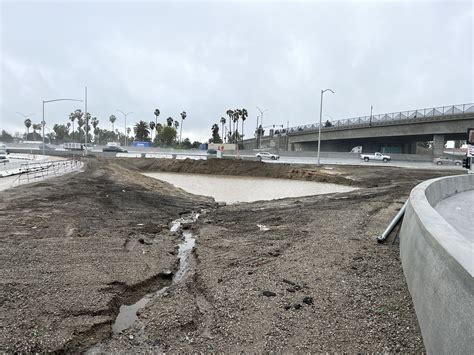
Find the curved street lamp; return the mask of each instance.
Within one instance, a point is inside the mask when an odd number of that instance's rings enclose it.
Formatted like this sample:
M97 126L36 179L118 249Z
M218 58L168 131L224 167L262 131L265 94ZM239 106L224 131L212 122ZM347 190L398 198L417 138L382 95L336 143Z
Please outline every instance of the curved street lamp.
M129 145L128 144L128 137L127 128L126 119L128 115L133 113L134 112L130 112L126 113L120 110L116 110L119 112L124 115L125 124L124 128L125 126L125 132L124 130L125 136L125 146Z
M24 117L24 119L26 119L30 116L36 115L34 114L28 114L26 115L20 112L15 112L18 114Z
M331 89L328 88L328 89L321 90L321 95L320 114L319 124L318 135L318 143L317 160L317 164L319 167L320 163L320 154L321 134L322 117L323 107L323 94L327 91L329 91L334 94L335 92Z
M42 123L41 121L42 127L42 139L43 143L42 148L43 155L44 155L45 145L45 135L44 130L46 122L45 123L44 110L44 106L47 102L48 103L59 101L70 101L83 102L83 100L75 99L63 98L59 98L61 99L43 100L42 119Z

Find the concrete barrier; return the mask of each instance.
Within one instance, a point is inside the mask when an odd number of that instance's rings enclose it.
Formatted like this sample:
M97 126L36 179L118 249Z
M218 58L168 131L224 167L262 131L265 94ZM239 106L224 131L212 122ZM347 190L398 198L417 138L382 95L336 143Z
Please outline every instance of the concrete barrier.
M473 242L447 222L434 208L439 201L455 194L474 189L474 175L460 175L425 181L414 188L410 195L400 234L400 252L403 269L418 319L426 349L429 354L471 354L474 349L474 249ZM473 224L473 220L468 220L464 222Z

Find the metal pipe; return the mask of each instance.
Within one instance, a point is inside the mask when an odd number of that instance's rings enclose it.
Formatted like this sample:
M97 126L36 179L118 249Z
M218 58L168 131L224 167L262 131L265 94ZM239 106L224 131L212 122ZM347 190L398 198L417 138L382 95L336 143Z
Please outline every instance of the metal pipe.
M398 223L403 217L408 203L408 200L407 200L394 218L385 230L381 235L377 237L377 242L379 243L383 243L388 237Z

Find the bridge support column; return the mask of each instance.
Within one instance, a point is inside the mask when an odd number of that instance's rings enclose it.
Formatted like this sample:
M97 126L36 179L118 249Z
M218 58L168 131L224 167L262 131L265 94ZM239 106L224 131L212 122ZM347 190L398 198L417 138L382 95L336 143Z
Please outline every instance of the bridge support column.
M433 138L433 156L438 157L443 155L443 153L446 141L444 135L434 135Z

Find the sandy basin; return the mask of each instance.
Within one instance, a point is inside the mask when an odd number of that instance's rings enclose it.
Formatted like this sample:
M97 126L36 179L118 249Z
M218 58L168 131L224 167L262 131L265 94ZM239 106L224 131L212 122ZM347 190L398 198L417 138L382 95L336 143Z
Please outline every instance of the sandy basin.
M354 190L356 188L336 184L273 178L230 176L220 176L201 174L191 174L160 172L144 173L144 175L167 182L190 193L198 195L210 196L218 202L232 203L279 199L289 197L297 197L324 194L346 192Z

